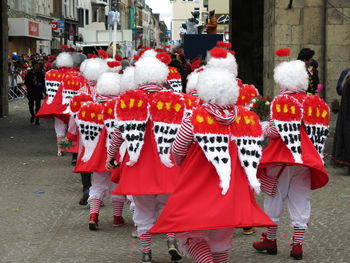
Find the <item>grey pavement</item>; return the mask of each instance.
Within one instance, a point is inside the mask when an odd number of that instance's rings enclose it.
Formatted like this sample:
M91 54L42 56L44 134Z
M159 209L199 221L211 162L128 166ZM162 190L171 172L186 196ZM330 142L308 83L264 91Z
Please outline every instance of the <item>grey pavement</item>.
M101 212L100 230L96 232L88 231L88 208L77 205L81 194L80 176L71 173L70 155L59 158L55 154L55 146L53 124L52 120L42 120L40 126L30 125L26 99L10 102L10 117L0 119L0 262L33 263L102 263L113 262L120 263L139 262L138 240L131 237L133 226L130 212L126 211L127 225L119 228L113 228L110 202L107 198ZM304 242L304 262L350 262L350 178L346 169L340 168L334 169L329 164L330 182L326 187L312 192L312 220ZM288 215L285 211L285 219L278 232L279 253L275 256L258 253L250 246L252 242L260 239L260 234L265 229L258 229L256 235L244 236L239 228L234 238L234 246L231 253L230 262L244 263L257 262L263 263L294 262L289 257L291 238ZM154 238L153 253L155 262L160 263L170 262L166 250L165 236L160 235ZM187 258L184 263L193 262ZM258 197L260 204L263 196Z

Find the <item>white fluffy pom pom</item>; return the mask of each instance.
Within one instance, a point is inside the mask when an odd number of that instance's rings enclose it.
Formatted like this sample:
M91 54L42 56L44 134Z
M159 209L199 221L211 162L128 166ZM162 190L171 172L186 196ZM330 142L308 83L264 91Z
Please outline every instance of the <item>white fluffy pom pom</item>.
M197 89L199 98L208 103L215 103L221 105L231 105L235 104L239 95L239 87L236 81L228 70L213 68L206 68L205 70L200 72L198 78Z
M306 91L308 87L308 76L304 62L299 60L293 60L295 61L283 62L277 66L274 70L274 79L277 85L282 89L294 91Z
M99 77L97 81L96 88L97 93L101 95L106 96L112 95L117 96L121 93L120 81L121 77L119 74L111 72L105 72Z
M93 59L89 59L85 60L82 66L84 66L82 72L85 78L90 81L96 81L102 73L110 71L109 70L109 68L107 64L103 59L97 58L91 58Z
M59 54L56 59L56 66L59 68L65 67L70 68L72 68L74 64L74 62L72 56L67 52L63 52Z

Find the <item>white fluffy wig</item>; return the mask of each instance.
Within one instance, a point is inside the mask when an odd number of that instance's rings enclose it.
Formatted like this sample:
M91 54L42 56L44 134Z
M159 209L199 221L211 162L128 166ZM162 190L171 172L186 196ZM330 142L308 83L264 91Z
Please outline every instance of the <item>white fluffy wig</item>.
M59 54L56 59L56 64L57 68L62 68L64 67L68 68L72 68L74 66L74 62L72 56L67 52L63 52Z
M135 68L134 79L137 86L140 86L148 84L160 84L160 85L166 82L169 71L167 65L161 62L161 61L156 58L152 57L146 57L138 60L135 64Z
M88 59L83 62L86 62L82 64L80 69L86 79L90 81L96 81L102 73L110 71L109 70L109 68L105 60L98 58L91 58L93 59Z
M227 70L215 68L205 68L205 70L200 72L198 76L197 90L199 98L208 103L213 103L224 106L225 105L234 105L236 102L239 95L239 87L236 80L232 77L232 73Z
M142 54L141 58L152 57L156 57L157 53L154 49L151 49L147 50Z
M117 96L121 93L121 89L120 82L121 77L119 74L111 72L106 72L101 75L100 75L97 81L96 88L97 93L104 96L108 96L112 95Z
M190 73L187 78L186 91L188 93L189 93L194 90L198 90L197 89L198 76L200 72L199 73L197 68L196 70ZM205 67L202 67L198 69L204 68Z
M274 70L274 79L277 85L282 89L294 91L306 91L308 87L308 76L304 62L299 60L293 60L295 61L284 62L280 63Z
M135 90L137 87L135 83L134 78L135 67L131 66L128 66L124 71L121 77L121 86L122 92L130 90Z
M234 77L237 77L238 73L238 66L235 58L233 54L228 53L226 58L222 58L210 57L206 66L210 68L226 69L227 70L231 72L231 75L232 73ZM210 56L210 52L208 55Z

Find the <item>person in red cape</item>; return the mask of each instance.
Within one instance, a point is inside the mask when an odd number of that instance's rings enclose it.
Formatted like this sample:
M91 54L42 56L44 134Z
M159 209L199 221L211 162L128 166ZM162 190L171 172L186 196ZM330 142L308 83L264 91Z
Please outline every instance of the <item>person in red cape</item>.
M60 143L65 137L67 129L67 125L69 117L69 114L63 114L62 107L62 100L63 96L62 92L63 88L63 81L65 76L73 72L77 72L73 68L74 65L72 56L66 52L61 52L57 57L55 62L58 70L50 70L45 74L46 97L42 106L36 115L37 118L54 118L54 125L56 134L57 148L57 156L63 156L63 149Z
M311 210L310 203L310 190L320 188L327 184L328 178L322 159L324 144L328 132L329 112L328 106L318 96L307 96L306 91L308 87L308 76L303 62L299 61L282 62L275 68L274 73L275 82L281 89L280 94L271 103L271 119L264 129L264 135L271 138L269 145L265 148L258 172L261 182L263 191L267 193L264 203L264 210L278 226L280 224L284 201L288 204L289 213L294 231L292 248L290 256L298 260L303 258L302 242L309 222ZM277 242L276 238L277 226L267 228L267 232L263 234L263 240L254 242L253 247L259 251L265 251L273 255L277 253Z
M111 145L108 150L108 157L106 163L107 168L112 168L110 161L114 159L118 151L121 155L120 166L121 171L119 183L115 191L116 194L125 195L132 195L135 207L133 218L140 240L142 255L142 262L152 262L151 243L151 236L147 231L152 227L169 196L173 192L177 179L178 170L173 165L170 155L170 146L180 124L184 113L184 105L181 95L171 91L167 91L162 85L166 83L169 70L165 62L169 61L169 56L165 53L158 53L153 50L147 50L141 53L139 60L135 64L135 68L124 72L130 74L134 69L134 81L130 82L130 89L134 86L135 90L130 90L122 94L116 106L117 115L119 120L113 133ZM172 261L179 261L182 257L177 247L174 233L167 233L168 251L171 256ZM132 79L129 74L126 78Z
M192 114L184 119L172 147L172 153L177 165L181 165L181 171L179 180L173 193L155 225L151 228L150 233L176 232L176 236L181 242L184 249L195 261L200 263L229 262L228 254L232 246L232 236L235 228L273 226L274 224L256 203L253 190L260 192L260 184L256 177L256 171L262 151L261 145L262 131L258 117L252 112L234 105L237 99L239 90L236 80L232 76L232 72L221 68L206 68L198 74L198 81L196 86L199 98L206 103L193 110Z
M120 78L119 74L105 71L109 71L106 61L98 58L94 58L87 61L83 68L83 74L91 81L95 80L98 76L96 86L90 86L90 91L94 92L94 102L83 105L77 115L76 119L82 144L82 149L78 157L78 160L74 172L85 174L92 173L91 178L91 186L89 190L90 217L89 222L89 230L98 230L99 212L101 204L107 193L114 189L116 184L110 181L110 172L105 169L106 152L106 148L109 142L109 137L115 121L114 112L114 106L115 100L120 93ZM125 196L111 195L113 218L113 226L120 226L125 224L122 214L125 198Z

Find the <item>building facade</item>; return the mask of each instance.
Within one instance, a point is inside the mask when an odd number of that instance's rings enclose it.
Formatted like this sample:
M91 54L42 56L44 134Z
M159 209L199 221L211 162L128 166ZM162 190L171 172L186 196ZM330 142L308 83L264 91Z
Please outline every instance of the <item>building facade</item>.
M17 0L8 0L8 27L9 25L8 35L9 39L8 44L8 54L15 52L19 54L32 54L37 52L49 54L51 50L51 43L52 35L50 23L50 16L53 9L52 0L29 0L25 1Z
M199 22L205 24L207 16L207 9L204 7L203 0L169 0L172 5L172 11L173 15L171 23L171 30L172 34L171 39L175 41L179 41L181 39L180 34L180 29L182 24L185 23L188 18L192 17L191 12L197 11L200 12Z
M229 21L230 23L229 16L229 0L210 0L203 4L208 10L208 12L212 10L215 10L215 15L217 19L218 26L217 27L217 33L220 34L228 33L229 31Z

